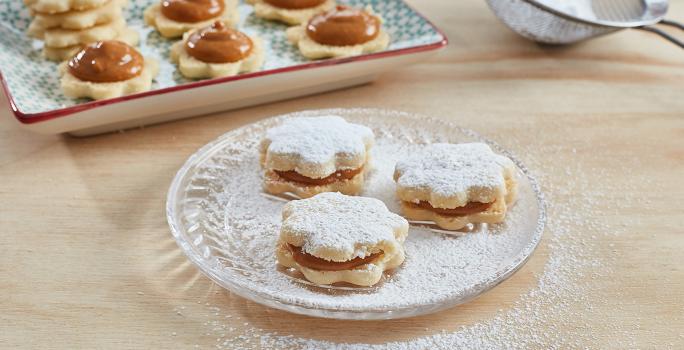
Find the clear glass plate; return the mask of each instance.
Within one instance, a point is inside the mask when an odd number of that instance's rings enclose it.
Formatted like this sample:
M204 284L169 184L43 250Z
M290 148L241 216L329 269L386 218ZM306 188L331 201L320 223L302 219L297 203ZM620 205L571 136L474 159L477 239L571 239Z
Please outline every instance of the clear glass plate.
M536 182L522 165L511 154L473 132L439 120L400 112L371 109L336 109L299 112L269 119L228 132L195 153L178 172L169 190L167 201L167 218L173 235L181 249L200 270L221 286L241 296L267 306L305 315L342 319L387 319L415 316L435 312L468 301L504 281L525 263L540 241L545 221L545 215L542 195ZM423 144L438 142L488 142L497 153L505 154L515 161L519 169L519 196L503 223L495 225L475 225L461 232L451 233L438 230L426 223L412 223L405 247L407 256L404 264L395 270L386 272L381 281L373 287L359 288L349 285L318 286L307 281L297 272L277 266L274 252L279 230L281 209L286 200L263 193L261 189L262 173L259 163L258 143L267 129L292 116L317 116L330 114L342 116L351 122L367 125L375 132L376 142L371 155L371 166L363 195L379 198L385 202L390 210L400 213L392 178L395 161Z

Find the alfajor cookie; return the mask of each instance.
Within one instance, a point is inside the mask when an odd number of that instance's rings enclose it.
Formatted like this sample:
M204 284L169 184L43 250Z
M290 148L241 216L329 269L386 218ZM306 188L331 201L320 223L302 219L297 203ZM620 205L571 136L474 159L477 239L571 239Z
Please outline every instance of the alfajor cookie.
M402 203L402 214L410 220L431 221L440 227L449 230L458 230L471 223L498 223L504 220L508 208L514 201L517 193L516 170L514 163L506 157L494 153L489 146L483 143L449 144L429 144L396 164L394 175L397 187L397 194Z
M346 282L361 286L372 286L379 281L384 271L396 268L403 263L405 257L403 245L409 228L408 222L400 216L390 212L382 201L372 198L348 196L338 193L332 192L319 194L309 199L292 201L285 205L282 212L282 224L276 252L278 263L284 266L297 269L310 281L317 284L330 284L338 282Z
M56 28L69 29L86 29L101 24L112 22L122 17L122 8L126 6L128 0L110 0L100 7L78 11L71 11L62 13L52 14L35 13L32 21L27 32L39 37L48 29Z
M365 171L368 167L369 152L374 142L373 132L365 126L349 123L339 116L327 116L323 117L304 117L287 119L281 125L268 130L260 145L261 164L265 170L264 191L274 194L292 193L302 198L307 198L322 192L339 192L352 195L360 193L364 182Z
M158 73L158 64L154 59L144 57L134 48L122 42L116 41L100 41L89 45L84 48L68 61L63 63L59 67L61 88L66 96L72 98L83 98L102 99L118 97L125 95L146 91L150 89L153 79Z
M345 57L381 51L388 47L390 40L389 36L382 26L382 20L379 16L375 15L370 7L363 9L357 9L346 6L337 6L332 9L314 16L304 24L287 29L286 34L289 41L298 47L302 55L311 59L334 57Z
M336 4L335 0L247 0L246 2L253 5L255 16L263 19L279 21L291 25L298 25L307 22L312 16L332 9Z
M222 22L229 27L236 27L239 21L238 5L237 0L163 0L148 7L144 12L144 19L146 24L156 28L161 35L167 38L173 38L180 37L186 32L195 29L203 28L209 26L217 20Z
M191 31L184 34L183 39L172 46L170 52L170 57L173 62L178 64L179 70L184 77L197 79L232 76L240 73L258 71L264 62L264 52L262 40L255 36L249 36L237 30L226 27L221 21L217 21L211 26Z
M61 13L71 11L77 11L95 8L103 5L109 0L24 0L24 2L32 11L45 14L50 14Z

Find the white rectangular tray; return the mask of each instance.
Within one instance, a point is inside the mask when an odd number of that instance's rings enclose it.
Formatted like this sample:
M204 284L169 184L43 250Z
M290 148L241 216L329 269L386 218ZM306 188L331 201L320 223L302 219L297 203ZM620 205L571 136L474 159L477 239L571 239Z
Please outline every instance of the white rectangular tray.
M311 61L301 56L295 47L289 44L283 34L287 26L255 18L249 5L240 4L241 30L259 35L267 44L266 61L262 71L230 77L195 81L182 78L168 59L168 48L174 41L165 39L143 24L141 11L156 0L133 0L127 11L128 24L141 33L140 51L145 55L155 57L161 61L161 69L151 91L107 100L94 101L69 99L63 96L60 89L56 63L43 59L40 54L41 44L27 37L24 32L30 20L27 9L17 0L0 0L0 79L14 115L25 128L41 133L53 134L67 132L77 135L88 135L222 111L358 85L372 81L381 73L423 60L447 44L447 39L441 31L401 0L350 0L343 3L361 7L369 5L384 18L383 25L392 38L390 46L386 51L347 58Z

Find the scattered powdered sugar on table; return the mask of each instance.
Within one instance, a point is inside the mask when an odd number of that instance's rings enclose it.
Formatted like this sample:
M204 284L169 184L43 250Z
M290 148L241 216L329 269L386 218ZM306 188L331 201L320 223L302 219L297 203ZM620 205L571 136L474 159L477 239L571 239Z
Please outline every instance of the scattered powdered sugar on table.
M610 278L612 256L599 256L595 255L596 235L616 235L632 223L626 223L620 228L606 224L595 213L595 204L608 203L618 212L623 201L607 201L609 194L620 193L626 197L624 184L597 183L605 169L580 167L570 159L548 159L550 154L562 154L567 150L557 145L538 146L525 144L515 147L521 153L525 151L527 165L538 175L548 202L548 219L545 237L548 259L535 287L520 297L511 308L499 311L495 317L449 331L443 331L436 334L388 344L359 344L335 343L280 334L236 322L218 306L207 306L216 311L214 319L207 321L207 336L216 338L215 347L220 349L243 348L276 349L290 348L313 349L381 349L390 347L398 349L509 348L580 348L591 345L597 333L585 320L592 316L592 307L603 302L594 281ZM432 254L446 247L457 250L465 248L479 253L466 256L480 266L474 272L469 266L448 257L436 258L437 265L444 264L449 267L449 271L460 270L465 272L456 279L460 284L496 268L487 257L510 254L516 242L512 234L476 234L456 239L435 234L426 230L416 230L410 233L416 238L407 242L407 267L397 273L376 292L391 300L396 288L412 265L427 270L423 281L435 281L441 277L434 266L421 266L420 261L412 262L411 256L417 257L421 254ZM278 214L280 205L276 202L264 202L261 213L248 214L245 210L251 205L240 199L244 192L237 191L223 198L225 204L233 205L228 211L242 214L238 216L226 215L225 227L233 227L236 241L221 241L222 244L238 244L241 248L258 254L254 260L272 262L272 251L261 246L256 232L242 228L276 230L279 224ZM390 200L394 183L381 174L389 169L383 162L392 163L392 159L379 159L374 153L373 161L375 165L371 190L365 194L385 201L391 210L398 210L398 205ZM615 340L611 344L618 348L634 346L634 339L630 330L607 325L601 331L604 335L610 333ZM302 294L301 287L285 278L278 286L285 292L295 292L315 302L321 302L316 292ZM387 153L400 155L405 146L380 136L379 149L385 147ZM567 177L560 179L545 172L550 162L564 170ZM565 321L578 325L572 335L562 332ZM350 296L342 294L334 302L340 306L348 306ZM258 181L245 179L244 189L258 185ZM258 164L251 164L242 170L248 172L258 171ZM585 310L579 311L568 305L584 304ZM517 203L513 210L526 207ZM442 292L439 287L434 291L437 296ZM513 214L511 220L523 217ZM428 135L421 140L431 142ZM373 301L366 296L362 302ZM447 283L448 288L460 287ZM507 225L517 224L507 221Z

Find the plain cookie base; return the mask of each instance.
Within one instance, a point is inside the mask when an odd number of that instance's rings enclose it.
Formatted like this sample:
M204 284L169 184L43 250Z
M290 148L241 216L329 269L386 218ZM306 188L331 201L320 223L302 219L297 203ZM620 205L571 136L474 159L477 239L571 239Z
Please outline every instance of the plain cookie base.
M28 32L29 35L43 40L45 46L56 48L62 48L82 44L105 40L111 40L118 36L121 31L126 27L126 21L122 18L119 18L109 23L102 24L89 28L81 30L74 30L57 28L55 29L48 29L42 32Z
M154 27L163 37L170 38L175 38L180 37L186 32L195 29L206 27L218 20L222 22L229 27L233 28L236 27L239 21L239 14L237 6L237 0L224 0L225 7L222 13L217 17L204 21L192 23L179 22L166 18L161 12L159 2L155 3L144 10L143 14L145 23L150 26Z
M314 41L306 34L306 30L304 25L294 27L288 28L286 32L286 36L290 42L298 47L301 54L305 57L311 59L334 58L355 56L368 53L372 53L382 51L388 47L390 42L390 37L382 27L377 37L372 40L362 44L349 46L333 46L320 44Z
M339 192L346 195L357 195L362 191L365 178L365 170L350 179L335 182L327 185L311 186L304 185L284 179L272 170L266 170L264 178L263 188L265 192L276 195L290 192L301 198L310 198L320 193L329 192Z
M31 10L42 13L47 14L63 13L64 12L85 10L99 7L105 4L109 0L24 0L24 2Z
M405 201L401 201L401 208L403 216L409 220L424 221L429 221L433 222L439 227L446 230L458 230L472 223L482 223L495 224L504 221L508 207L512 206L516 199L517 195L517 183L512 180L507 180L507 190L506 195L496 200L494 204L486 210L482 212L470 215L458 216L441 215L431 210L410 205Z
M110 0L102 6L84 11L74 11L58 14L49 15L36 13L28 29L28 33L41 33L48 29L54 28L73 29L86 29L101 24L111 22L118 18L122 18L122 8L127 5L127 0Z
M276 256L279 264L290 268L294 268L302 273L306 279L316 284L325 285L341 282L345 282L360 286L371 286L377 283L381 278L384 271L393 269L401 265L405 258L403 247L399 247L390 255L386 252L378 259L368 264L363 265L354 269L338 271L324 271L312 269L302 266L293 259L292 254L283 244L279 244L276 250Z
M69 59L84 47L82 45L74 45L69 47L59 48L53 48L44 46L42 51L43 57L49 60L56 61L63 61ZM136 46L139 42L139 35L137 31L131 28L125 27L114 39L125 43L131 46Z
M252 52L244 59L236 62L226 63L207 63L199 60L189 55L185 49L185 43L191 32L183 34L184 39L173 44L170 50L170 57L171 61L177 64L180 72L184 77L193 79L216 78L220 77L233 76L241 73L258 71L264 63L265 56L262 39L254 36L249 36L253 44Z
M153 78L158 74L159 68L158 62L153 59L145 57L144 67L141 73L135 77L121 82L103 83L89 82L80 80L68 72L66 62L61 64L59 68L61 76L61 87L65 95L70 98L81 98L85 97L97 100L117 97L150 90Z
M291 25L298 25L306 22L313 16L331 9L336 5L335 0L328 0L321 4L315 7L302 9L285 9L276 7L269 4L262 0L247 0L246 2L253 5L254 9L254 13L256 17L265 19L279 21Z

